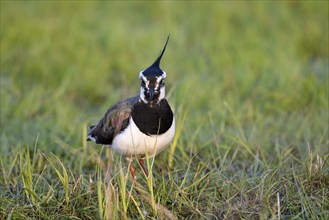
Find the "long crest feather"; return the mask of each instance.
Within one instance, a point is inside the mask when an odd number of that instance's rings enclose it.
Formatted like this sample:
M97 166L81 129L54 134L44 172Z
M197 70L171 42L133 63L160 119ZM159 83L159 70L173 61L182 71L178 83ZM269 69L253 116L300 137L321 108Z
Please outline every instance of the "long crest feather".
M153 64L150 66L154 67L158 67L160 66L160 62L162 57L164 53L168 42L170 37L170 33L167 38L166 42L160 54Z

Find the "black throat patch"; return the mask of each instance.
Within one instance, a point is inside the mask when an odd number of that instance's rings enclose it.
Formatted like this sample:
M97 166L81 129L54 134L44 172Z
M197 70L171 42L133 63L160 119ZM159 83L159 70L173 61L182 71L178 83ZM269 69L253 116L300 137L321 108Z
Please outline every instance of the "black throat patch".
M136 103L133 107L132 114L132 118L138 128L142 132L147 135L151 135L162 134L166 132L171 126L173 122L173 113L168 103L164 98L159 103L151 107L147 104L141 101Z

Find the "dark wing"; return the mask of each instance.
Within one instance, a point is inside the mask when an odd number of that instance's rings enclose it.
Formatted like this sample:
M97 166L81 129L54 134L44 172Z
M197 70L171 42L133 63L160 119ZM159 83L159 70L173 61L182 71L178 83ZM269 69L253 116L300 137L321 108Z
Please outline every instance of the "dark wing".
M114 105L110 107L104 116L99 122L99 123L93 126L90 126L90 130L88 134L87 140L89 141L91 140L98 144L102 144L111 145L113 140L116 135L125 129L128 125L131 112L133 106L139 99L139 95L131 98L121 101Z

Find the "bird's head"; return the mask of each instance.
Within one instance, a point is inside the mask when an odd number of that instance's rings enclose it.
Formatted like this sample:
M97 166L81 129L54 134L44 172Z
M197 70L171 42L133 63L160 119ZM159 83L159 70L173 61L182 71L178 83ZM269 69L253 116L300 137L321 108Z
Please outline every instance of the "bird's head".
M166 77L166 72L163 71L160 67L160 62L163 54L164 54L169 38L169 36L168 36L165 44L160 54L153 64L149 67L139 73L139 77L141 81L140 93L140 97L143 102L152 106L153 105L158 104L164 97L165 99L165 84L164 80Z

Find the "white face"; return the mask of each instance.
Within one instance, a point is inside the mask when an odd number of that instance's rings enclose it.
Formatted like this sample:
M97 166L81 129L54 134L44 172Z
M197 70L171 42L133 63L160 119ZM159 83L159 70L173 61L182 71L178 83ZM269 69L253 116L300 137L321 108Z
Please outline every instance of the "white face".
M141 100L145 103L152 104L150 105L158 104L164 97L165 99L165 87L164 78L166 77L166 73L163 71L162 75L158 76L145 76L143 75L143 71L141 71L139 75L140 80L141 78L140 96Z

